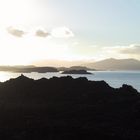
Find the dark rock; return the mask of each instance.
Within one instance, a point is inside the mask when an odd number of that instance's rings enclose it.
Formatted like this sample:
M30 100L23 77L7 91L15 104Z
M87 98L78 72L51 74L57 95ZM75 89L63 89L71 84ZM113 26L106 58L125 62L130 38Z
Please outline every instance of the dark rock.
M75 140L79 139L90 140L96 139L127 140L136 140L140 139L140 94L132 87L124 84L121 88L117 89L112 88L104 81L89 81L85 78L80 78L74 79L70 76L64 77L59 78L55 77L48 79L43 78L39 80L33 80L22 75L19 77L0 84L0 138L9 140L32 140L30 139L39 140L37 139L46 140L71 140L71 139Z

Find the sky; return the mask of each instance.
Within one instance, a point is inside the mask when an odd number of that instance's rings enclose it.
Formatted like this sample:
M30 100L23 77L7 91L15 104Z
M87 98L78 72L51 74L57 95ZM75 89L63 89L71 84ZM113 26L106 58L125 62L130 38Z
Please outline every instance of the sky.
M64 60L73 62L73 61L77 62L96 61L109 58L125 59L130 58L140 59L140 15L139 17L140 9L140 0L60 0L11 0L0 0L0 65L28 65L32 64L37 65L45 65L53 63L58 61L61 62Z

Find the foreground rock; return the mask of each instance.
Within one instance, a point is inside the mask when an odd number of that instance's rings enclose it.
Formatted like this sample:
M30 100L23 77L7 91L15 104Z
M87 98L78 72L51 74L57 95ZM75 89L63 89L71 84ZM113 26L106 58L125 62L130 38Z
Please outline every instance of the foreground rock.
M132 87L127 85L123 85L120 89L115 89L109 86L106 82L102 81L94 82L96 81L89 81L85 78L81 78L75 79L68 77L45 79L36 80L30 79L22 75L15 79L10 80L4 83L0 83L0 138L6 140L74 140L90 140L97 139L128 140L135 140L140 139L140 96L138 92Z
M67 70L61 73L64 74L93 74L89 72L88 72L85 70Z

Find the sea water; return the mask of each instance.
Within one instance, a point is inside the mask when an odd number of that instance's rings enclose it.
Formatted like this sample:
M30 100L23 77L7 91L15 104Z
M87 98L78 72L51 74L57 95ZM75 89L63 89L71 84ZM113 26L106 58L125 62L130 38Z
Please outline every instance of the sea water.
M61 72L47 73L35 73L37 72L29 73L22 73L26 76L30 78L36 79L47 78L58 77L66 76L68 75L73 77L74 78L83 77L87 77L88 80L95 81L99 81L103 80L105 81L111 86L115 88L119 88L120 87L124 84L132 85L133 87L139 91L140 91L140 71L89 71L93 74L89 75L85 74L86 75L74 74L61 74ZM0 72L0 81L3 82L12 78L15 78L21 75L21 73L4 72Z

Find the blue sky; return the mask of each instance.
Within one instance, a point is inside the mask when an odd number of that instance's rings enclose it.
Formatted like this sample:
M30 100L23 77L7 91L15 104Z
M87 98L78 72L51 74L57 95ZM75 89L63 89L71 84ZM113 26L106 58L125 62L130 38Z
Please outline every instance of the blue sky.
M67 25L71 27L81 39L83 39L88 42L94 43L95 41L97 44L106 45L127 45L133 43L140 43L140 38L139 40L140 32L139 28L140 26L140 15L139 17L140 9L140 1L138 0L61 0L61 2L57 0L49 0L48 2L50 3L52 7L54 7L56 12L57 12L61 19L59 24L61 25L65 23Z
M0 17L1 21L0 28L0 65L26 65L30 64L45 65L49 62L53 62L57 60L61 61L65 60L70 61L96 61L113 57L113 58L124 59L131 58L140 59L140 15L139 17L140 9L140 0L60 0L16 0L8 1L10 0L0 1Z

